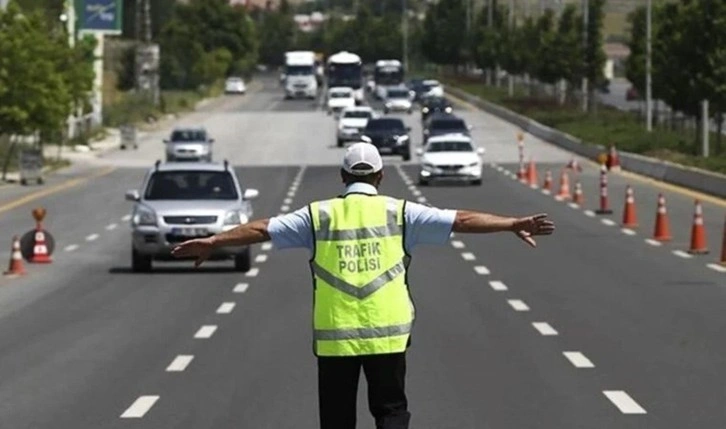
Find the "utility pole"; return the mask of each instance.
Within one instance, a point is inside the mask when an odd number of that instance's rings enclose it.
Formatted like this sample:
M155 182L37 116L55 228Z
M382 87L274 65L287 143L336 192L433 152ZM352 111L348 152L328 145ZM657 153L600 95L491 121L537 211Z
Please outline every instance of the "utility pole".
M589 102L589 94L588 75L587 77L589 61L588 60L588 46L589 48L588 39L589 13L589 0L583 0L583 58L584 62L582 82L582 108L584 112L588 112Z
M653 127L653 111L652 88L652 0L647 0L646 19L646 127L648 132L651 132Z
M489 31L490 35L492 30L493 24L493 0L487 0L487 27ZM491 67L488 67L486 77L487 81L487 85L491 86L493 83L493 77L494 73Z
M509 0L508 9L508 25L509 37L511 38L514 31L515 22L514 17L514 0ZM508 86L508 93L509 97L514 97L514 78L510 70L507 72Z
M408 49L408 21L407 0L402 0L402 45L403 62L404 70L407 74L409 72Z

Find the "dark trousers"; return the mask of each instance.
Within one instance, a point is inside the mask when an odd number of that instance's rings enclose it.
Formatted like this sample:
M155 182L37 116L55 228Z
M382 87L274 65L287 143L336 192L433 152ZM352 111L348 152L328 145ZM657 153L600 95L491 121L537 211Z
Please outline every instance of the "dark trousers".
M406 368L405 353L347 357L318 357L319 408L321 429L355 429L358 384L361 366L365 375L368 386L368 395L369 409L375 420L377 429L408 429L410 414L407 410L407 401L405 393L405 376Z

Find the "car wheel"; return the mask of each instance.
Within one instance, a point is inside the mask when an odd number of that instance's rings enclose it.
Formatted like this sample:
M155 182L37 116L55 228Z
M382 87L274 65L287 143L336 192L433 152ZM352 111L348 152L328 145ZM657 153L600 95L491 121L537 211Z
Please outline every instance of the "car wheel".
M251 264L251 253L249 247L241 253L234 256L234 267L235 271L246 272L250 270Z
M132 272L148 272L152 270L152 257L149 255L145 255L141 254L132 248Z
M427 186L429 185L429 181L421 178L419 178L419 185L422 186Z
M409 161L411 157L410 153L410 149L409 151L406 151L402 156L403 161Z
M482 184L482 180L480 179L476 179L476 180L471 181L472 185L476 186L480 186Z
M344 141L341 139L337 139L337 147L343 147L344 145Z

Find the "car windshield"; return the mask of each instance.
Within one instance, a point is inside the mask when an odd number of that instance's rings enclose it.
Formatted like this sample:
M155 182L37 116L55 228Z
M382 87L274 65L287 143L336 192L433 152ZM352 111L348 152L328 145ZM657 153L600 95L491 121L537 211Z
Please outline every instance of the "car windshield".
M430 98L425 101L424 104L425 107L448 107L449 103L443 98Z
M396 89L397 90L388 90L386 94L388 98L408 98L409 95L408 92L409 91Z
M171 142L198 142L207 140L206 132L201 130L174 130L171 135Z
M331 98L350 98L352 97L352 93L349 91L337 91L335 92L331 92L330 95Z
M466 130L467 128L463 120L453 119L449 119L445 120L437 120L432 122L431 127L432 129L441 130Z
M439 86L438 82L424 82L422 85L423 89L427 91Z
M299 76L310 75L314 74L314 70L313 66L297 66L287 65L285 71L286 75L291 76Z
M154 173L150 179L145 194L145 200L238 200L238 195L233 178L229 172L209 171L163 171Z
M348 111L344 113L343 117L346 118L371 118L372 114L368 111Z
M368 130L404 130L405 128L403 122L399 119L380 119L376 120L370 120L365 128Z
M240 78L228 78L227 81L229 83L241 83L244 81Z
M469 142L446 141L444 142L432 142L428 144L427 152L472 152L473 148Z

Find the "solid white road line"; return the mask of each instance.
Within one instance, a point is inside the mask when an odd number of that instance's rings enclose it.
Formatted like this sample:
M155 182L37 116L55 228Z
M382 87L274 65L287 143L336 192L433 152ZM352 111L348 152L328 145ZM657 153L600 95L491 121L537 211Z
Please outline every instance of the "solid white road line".
M465 252L461 254L461 255L464 260L471 261L476 259L475 255L473 253L469 252Z
M170 364L166 369L167 372L183 372L195 357L191 355L178 355Z
M595 366L585 355L580 352L574 351L570 352L563 352L563 355L577 368L594 368Z
M546 322L533 322L532 325L541 335L546 336L556 336L559 334L558 333L551 325Z
M508 287L501 281L490 281L489 283L491 288L496 291L504 291L508 290Z
M421 196L417 198L417 202L420 203L426 203L427 201L427 199L425 197Z
M252 267L245 275L248 277L256 277L259 273L259 268L255 267Z
M268 242L266 242L261 245L261 250L266 251L267 251L271 250L273 246L272 243Z
M255 261L257 263L264 263L268 259L268 255L264 254L260 254L256 256Z
M706 265L708 266L708 267L718 272L722 272L722 273L726 272L726 266L716 263L711 263Z
M235 307L237 305L233 302L223 302L218 308L216 312L218 314L230 314Z
M624 391L603 391L604 395L624 414L646 414L646 410L644 409Z
M99 236L99 234L91 234L86 237L86 241L92 241L96 240Z
M119 418L142 418L153 406L157 401L159 399L159 395L147 395L145 396L141 396L128 408L124 412Z
M527 305L527 304L520 300L508 300L509 305L516 311L529 311L530 309Z
M681 250L675 250L671 252L677 256L685 259L689 259L693 257L693 255Z
M120 219L125 222L130 220L131 219L131 215L129 214L125 215Z
M616 224L613 220L609 219L601 219L601 223L608 226L614 226Z
M234 287L233 292L238 293L242 293L246 292L249 286L249 284L247 283L239 283Z
M624 234L632 236L637 234L636 233L634 230L627 228L622 228L621 230Z
M652 239L646 239L645 242L650 245L653 246L658 247L662 245L662 243L656 240Z
M215 332L217 330L217 326L215 325L204 325L195 333L194 338L201 339L207 339L211 337Z
M75 244L73 244L66 246L64 249L65 251L70 252L77 250L79 247L79 246Z
M117 224L116 223L112 223L106 226L106 230L110 231L115 229L117 226Z
M457 249L460 249L465 247L465 245L462 241L454 240L456 241L451 241L452 248L453 247Z
M475 270L477 274L484 275L489 275L490 273L489 269L485 266L475 266L474 269Z
M595 217L595 212L591 210L585 210L584 213L586 216L591 217Z

